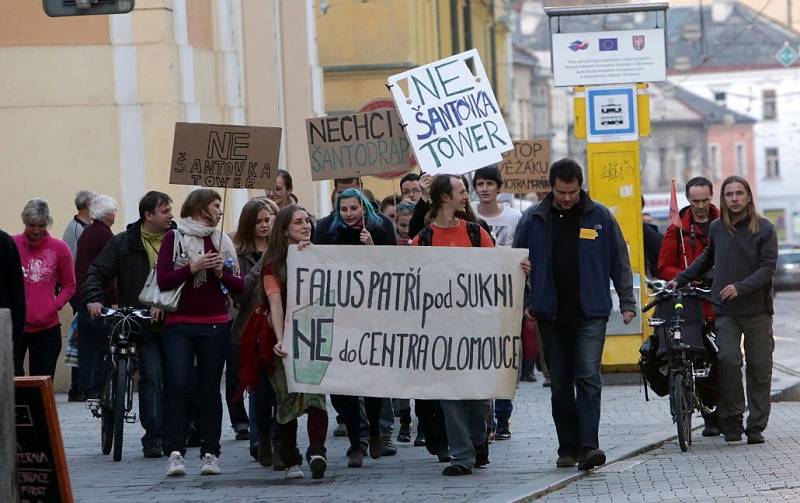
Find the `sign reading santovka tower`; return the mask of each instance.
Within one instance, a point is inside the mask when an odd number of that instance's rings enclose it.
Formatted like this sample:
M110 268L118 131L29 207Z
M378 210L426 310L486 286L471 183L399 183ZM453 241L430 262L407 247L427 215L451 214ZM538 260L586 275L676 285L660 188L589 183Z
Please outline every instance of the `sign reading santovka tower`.
M277 176L280 145L281 129L276 127L263 127L185 123L176 123L170 174L170 183L174 184L243 189L263 189L274 188Z

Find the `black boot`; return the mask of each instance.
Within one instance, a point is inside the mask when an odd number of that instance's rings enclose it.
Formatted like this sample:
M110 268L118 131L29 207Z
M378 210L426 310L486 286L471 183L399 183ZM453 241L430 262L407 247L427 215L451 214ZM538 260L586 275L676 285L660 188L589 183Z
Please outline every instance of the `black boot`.
M525 382L536 382L536 378L534 374L534 361L523 360L521 370L520 381Z
M322 479L327 468L326 449L324 445L310 445L307 450L306 454L306 458L312 473L312 479Z

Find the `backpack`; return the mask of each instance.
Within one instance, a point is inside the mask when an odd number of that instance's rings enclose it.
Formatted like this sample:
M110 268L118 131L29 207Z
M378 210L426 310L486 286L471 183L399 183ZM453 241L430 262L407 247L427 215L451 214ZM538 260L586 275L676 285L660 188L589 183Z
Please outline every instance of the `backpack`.
M479 224L473 222L467 221L467 231L472 247L481 247L481 228ZM419 237L419 246L432 246L433 230L430 224L421 230L418 235Z

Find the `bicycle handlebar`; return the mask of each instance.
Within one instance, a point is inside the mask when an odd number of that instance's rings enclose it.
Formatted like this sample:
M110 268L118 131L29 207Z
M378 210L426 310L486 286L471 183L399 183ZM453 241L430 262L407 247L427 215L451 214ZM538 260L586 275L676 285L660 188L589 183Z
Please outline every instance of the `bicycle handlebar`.
M101 310L101 317L127 317L134 316L143 320L151 320L149 309L139 309L131 307L109 308L104 306Z
M663 287L654 289L655 298L640 310L644 313L650 310L654 307L668 300L674 299L679 296L686 297L693 297L705 300L720 308L722 304L713 299L711 295L711 290L688 285L673 290ZM654 284L650 286L656 286Z

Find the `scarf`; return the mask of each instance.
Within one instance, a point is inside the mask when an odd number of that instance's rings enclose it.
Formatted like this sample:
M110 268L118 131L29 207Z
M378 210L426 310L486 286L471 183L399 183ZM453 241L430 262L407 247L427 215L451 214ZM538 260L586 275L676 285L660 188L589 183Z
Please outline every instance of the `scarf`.
M148 257L149 263L151 268L155 267L161 244L166 233L154 234L148 233L141 229L141 236L142 242Z
M222 256L224 263L232 265L232 271L234 275L238 276L240 272L237 254L233 243L228 236L223 234L218 229L209 226L203 222L186 217L177 222L177 227L182 243L183 248L193 262L205 254L204 237L211 237L212 245L215 249L220 246L219 252ZM193 285L196 288L204 284L207 280L206 270L201 270L194 274Z

